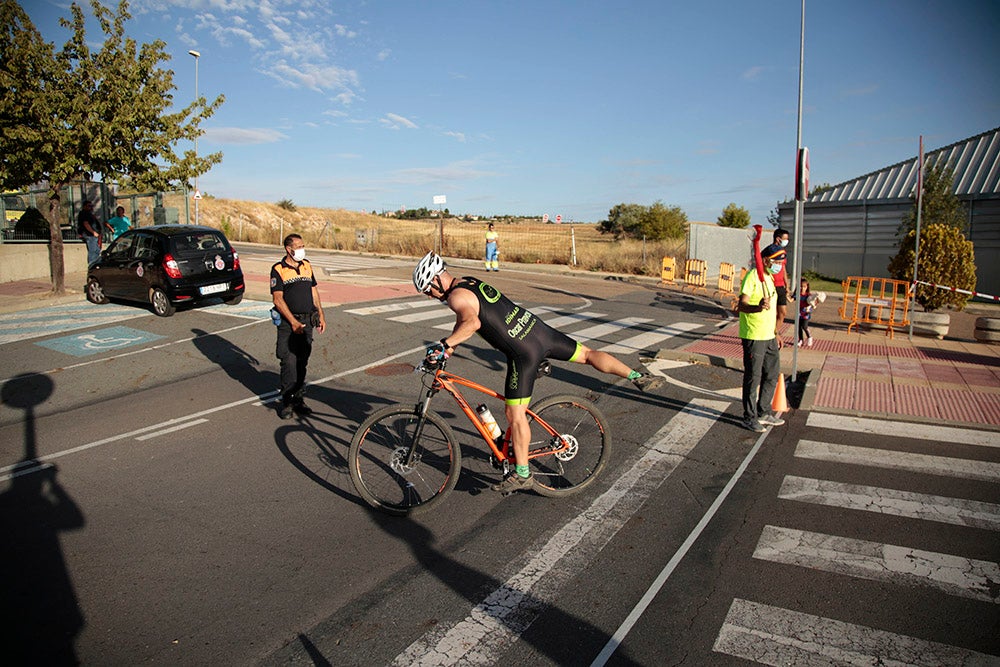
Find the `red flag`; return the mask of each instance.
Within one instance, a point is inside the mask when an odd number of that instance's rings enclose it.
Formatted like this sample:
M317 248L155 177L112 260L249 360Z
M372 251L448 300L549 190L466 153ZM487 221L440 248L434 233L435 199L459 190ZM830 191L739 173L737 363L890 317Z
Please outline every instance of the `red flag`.
M761 255L760 242L762 234L762 225L756 223L753 227L755 234L752 244L753 246L753 256L755 265L759 280L763 283L765 274L764 269L763 260Z

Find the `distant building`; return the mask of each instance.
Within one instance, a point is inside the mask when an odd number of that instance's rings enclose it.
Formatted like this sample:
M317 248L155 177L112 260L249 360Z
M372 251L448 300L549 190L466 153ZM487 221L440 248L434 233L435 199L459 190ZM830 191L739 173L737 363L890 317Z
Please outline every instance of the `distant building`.
M840 278L851 276L890 277L886 266L898 250L897 230L902 219L911 208L918 175L918 156L837 185L808 199L804 205L802 258L803 270L813 270L823 275ZM954 176L954 192L965 205L968 213L967 239L973 242L977 269L977 292L1000 296L1000 146L1000 127L955 143L925 154L925 169L942 165L952 169ZM794 229L794 202L779 203L780 224L784 229Z

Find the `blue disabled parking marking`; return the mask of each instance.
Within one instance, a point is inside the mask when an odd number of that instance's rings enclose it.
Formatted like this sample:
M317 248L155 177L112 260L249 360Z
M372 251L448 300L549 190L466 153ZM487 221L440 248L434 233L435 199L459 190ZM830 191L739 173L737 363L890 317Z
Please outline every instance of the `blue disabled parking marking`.
M164 338L163 336L123 326L116 326L39 342L36 345L74 356L83 357L110 351L143 344Z
M82 300L79 302L8 314L0 315L0 344L4 344L81 329L152 315L149 310L141 307L112 304L96 305Z

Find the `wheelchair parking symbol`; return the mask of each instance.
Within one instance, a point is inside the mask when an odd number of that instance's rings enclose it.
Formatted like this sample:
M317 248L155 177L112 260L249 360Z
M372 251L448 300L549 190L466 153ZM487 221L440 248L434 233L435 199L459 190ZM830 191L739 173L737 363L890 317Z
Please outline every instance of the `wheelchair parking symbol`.
M128 327L118 326L38 342L37 345L73 356L81 357L143 344L165 337Z

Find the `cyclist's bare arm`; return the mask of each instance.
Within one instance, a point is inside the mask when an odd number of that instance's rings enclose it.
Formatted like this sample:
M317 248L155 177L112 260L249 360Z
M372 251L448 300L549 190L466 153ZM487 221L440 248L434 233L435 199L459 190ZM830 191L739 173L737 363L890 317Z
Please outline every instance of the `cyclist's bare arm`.
M479 301L473 293L466 289L459 288L452 291L447 300L448 305L456 315L456 322L452 332L446 338L452 349L470 338L477 332L481 325L479 317Z

